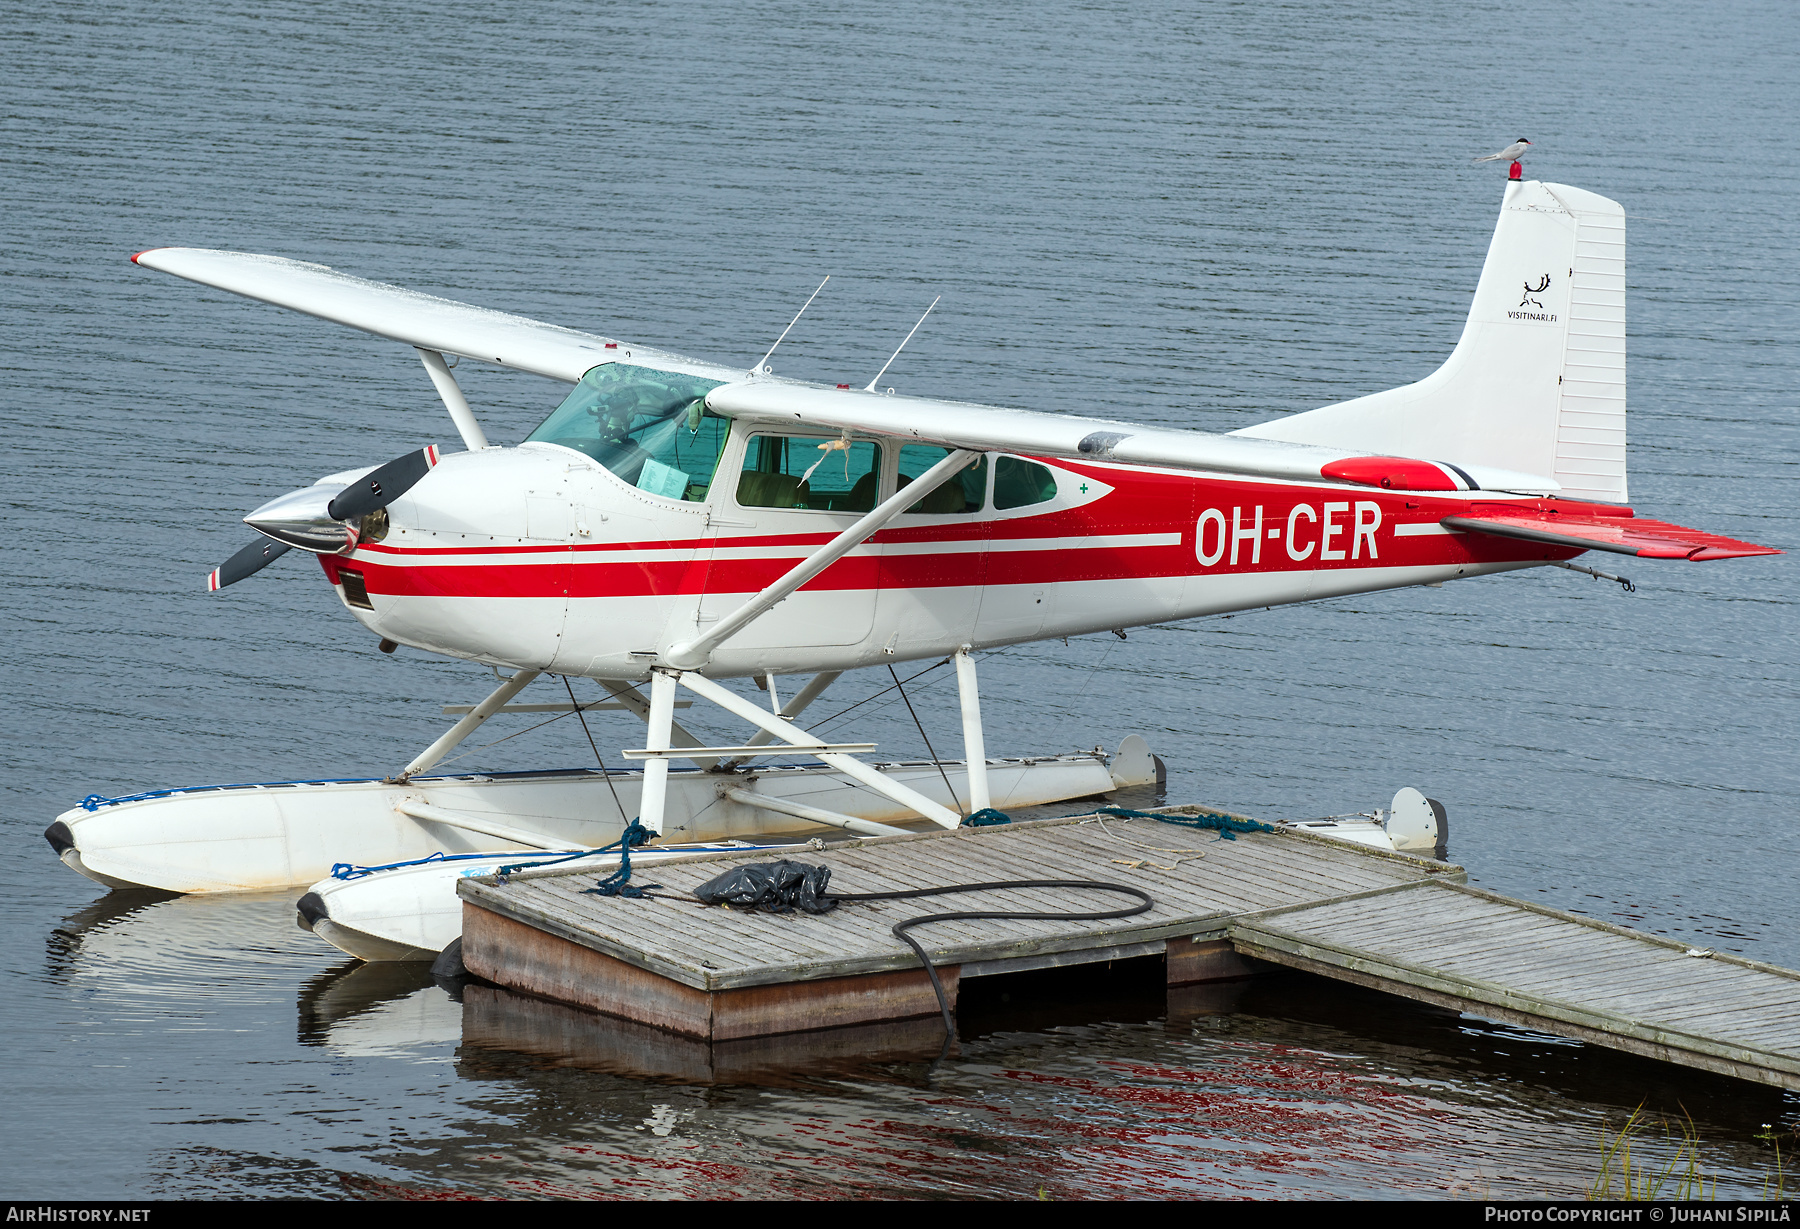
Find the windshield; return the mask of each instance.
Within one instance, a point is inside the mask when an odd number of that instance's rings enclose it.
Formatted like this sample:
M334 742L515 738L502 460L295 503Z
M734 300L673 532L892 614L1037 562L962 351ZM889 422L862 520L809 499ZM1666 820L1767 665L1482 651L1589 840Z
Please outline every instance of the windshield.
M555 411L528 437L528 441L553 443L585 453L627 483L649 493L675 500L704 501L728 433L728 421L704 408L704 395L723 382L614 362L590 370Z

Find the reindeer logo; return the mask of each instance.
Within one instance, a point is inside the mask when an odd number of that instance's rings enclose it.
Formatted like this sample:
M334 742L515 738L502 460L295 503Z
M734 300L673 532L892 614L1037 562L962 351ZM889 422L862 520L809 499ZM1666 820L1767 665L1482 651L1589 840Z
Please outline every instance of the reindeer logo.
M1551 276L1547 273L1541 276L1540 284L1534 286L1528 280L1524 284L1524 295L1519 306L1523 308L1528 306L1542 310L1543 304L1531 296L1541 294L1546 291L1551 282Z

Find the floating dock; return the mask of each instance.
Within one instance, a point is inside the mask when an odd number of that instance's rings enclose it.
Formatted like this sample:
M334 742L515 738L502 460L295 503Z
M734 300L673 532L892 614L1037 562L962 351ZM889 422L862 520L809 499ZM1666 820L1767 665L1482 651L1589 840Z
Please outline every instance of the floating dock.
M864 893L1016 879L1101 879L1143 889L1156 903L1147 913L1107 921L979 920L932 923L912 932L932 958L953 1008L961 981L977 977L1161 955L1170 987L1245 978L1267 961L1458 1010L1760 1083L1800 1089L1800 973L1710 952L1468 887L1461 867L1283 828L1235 838L1151 819L1090 816L836 843L802 859L831 867L834 892ZM463 881L463 962L478 978L558 1006L556 1031L572 1035L606 1027L596 1014L702 1046L773 1046L804 1033L829 1046L825 1030L887 1028L938 1016L938 1001L918 958L890 932L896 922L939 910L1067 912L1116 908L1121 898L1092 891L1019 887L913 900L847 903L824 915L755 913L701 905L682 897L735 862L768 860L767 853L710 855L658 864L637 879L662 885L653 900L589 895L593 870L559 870ZM1199 812L1192 807L1162 809L1172 817Z

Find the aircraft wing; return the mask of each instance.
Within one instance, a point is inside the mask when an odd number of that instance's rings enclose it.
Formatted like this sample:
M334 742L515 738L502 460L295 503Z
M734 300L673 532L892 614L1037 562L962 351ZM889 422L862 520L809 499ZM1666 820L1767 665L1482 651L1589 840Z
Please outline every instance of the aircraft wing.
M713 410L730 417L897 436L946 446L1213 471L1307 481L1332 480L1416 490L1481 489L1552 492L1558 484L1539 476L1389 457L1374 457L1352 450L918 398L896 397L767 378L749 378L740 370L673 354L355 277L324 265L273 256L172 246L133 255L134 263L260 301L282 306L420 348L506 366L573 383L598 364L621 360L725 381L707 399Z
M1448 529L1583 549L1592 549L1650 558L1678 558L1706 560L1784 553L1779 550L1655 520L1637 518L1626 508L1614 516L1574 512L1506 511L1444 518L1440 523Z
M506 366L573 383L598 364L623 357L625 350L616 340L440 298L342 273L325 265L265 255L192 248L159 248L141 252L130 258L137 264L250 298L289 308L420 348ZM632 347L635 362L723 379L742 375L645 347Z
M1048 413L889 395L762 377L611 339L359 278L319 264L265 255L192 248L158 248L131 257L139 265L359 329L422 349L503 365L574 383L598 364L622 360L722 381L707 397L709 407L731 418L913 439L947 447L1219 472L1298 481L1336 481L1399 490L1430 491L1485 490L1548 493L1561 489L1555 481L1537 475L1241 435L1223 435ZM1706 559L1781 552L1659 522L1583 514L1537 514L1522 510L1446 519L1445 527L1570 546L1652 556Z

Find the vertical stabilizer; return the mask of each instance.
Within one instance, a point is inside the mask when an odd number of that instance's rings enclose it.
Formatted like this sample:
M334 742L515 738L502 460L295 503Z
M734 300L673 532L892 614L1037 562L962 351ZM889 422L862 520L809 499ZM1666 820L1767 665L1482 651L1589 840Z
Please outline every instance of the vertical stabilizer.
M1625 232L1622 206L1596 194L1561 184L1510 182L1464 331L1452 354L1436 372L1416 383L1262 424L1232 434L1428 459L1548 477L1571 497L1621 503L1627 500L1625 441Z

